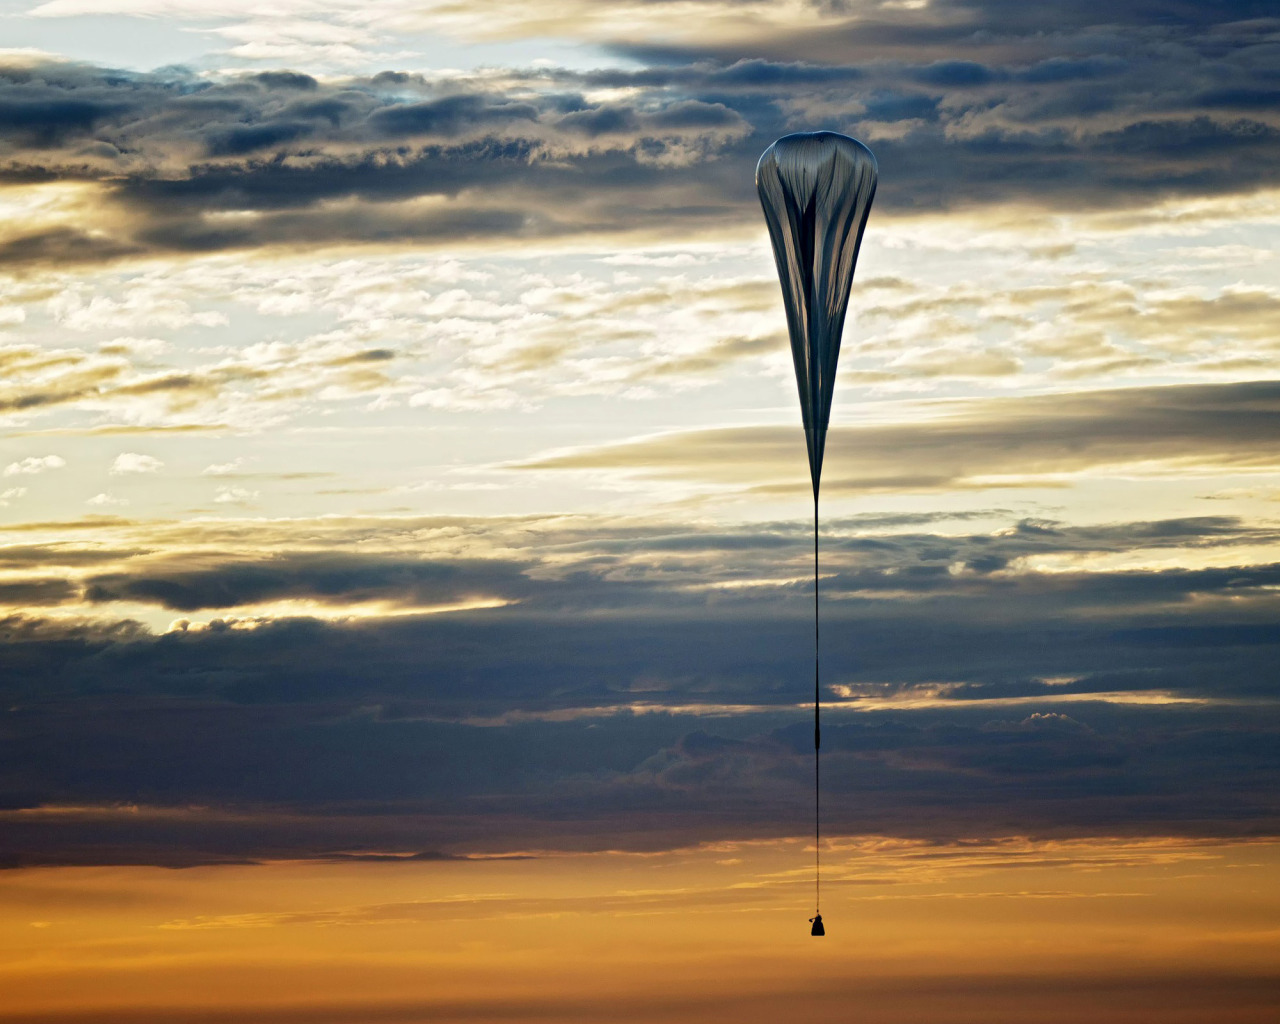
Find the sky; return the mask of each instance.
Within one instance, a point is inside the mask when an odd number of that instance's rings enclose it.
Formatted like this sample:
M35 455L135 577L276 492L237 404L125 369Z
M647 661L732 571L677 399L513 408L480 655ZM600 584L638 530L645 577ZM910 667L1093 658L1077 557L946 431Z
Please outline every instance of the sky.
M1280 21L1273 3L1098 0L622 0L0 0L0 979L0 1021L763 1020L803 1011L882 1022L1273 1021L1280 1006L1280 799L1280 274ZM852 134L874 151L881 171L850 302L822 490L824 941L807 937L812 901L812 506L783 306L752 175L759 155L780 134L823 129Z

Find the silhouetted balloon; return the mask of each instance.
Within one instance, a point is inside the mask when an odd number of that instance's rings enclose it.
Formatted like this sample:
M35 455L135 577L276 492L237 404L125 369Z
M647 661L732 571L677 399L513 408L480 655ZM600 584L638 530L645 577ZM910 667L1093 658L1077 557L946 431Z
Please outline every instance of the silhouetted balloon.
M838 133L797 133L780 138L764 152L756 168L756 181L780 276L808 448L814 499L814 591L815 917L810 919L812 936L825 936L820 910L820 682L818 506L821 470L844 322L855 265L878 177L876 159L864 145Z
M774 143L761 156L756 171L756 184L767 222L781 282L807 440L814 493L817 497L843 327L856 260L877 182L877 162L869 150L858 141L834 132L788 134Z

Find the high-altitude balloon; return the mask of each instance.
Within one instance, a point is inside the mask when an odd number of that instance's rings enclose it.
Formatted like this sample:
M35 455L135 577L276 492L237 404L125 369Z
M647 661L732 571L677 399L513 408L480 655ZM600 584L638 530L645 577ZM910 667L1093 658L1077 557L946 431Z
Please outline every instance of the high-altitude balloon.
M757 164L756 181L780 276L806 436L814 498L814 588L815 914L810 935L826 935L820 911L820 687L818 506L821 471L843 327L857 255L877 182L877 164L869 150L856 140L830 132L785 135L766 150Z
M771 145L760 158L756 171L756 184L765 215L780 276L805 429L815 501L817 496L845 314L858 252L877 183L877 163L871 152L857 140L832 132L788 134Z

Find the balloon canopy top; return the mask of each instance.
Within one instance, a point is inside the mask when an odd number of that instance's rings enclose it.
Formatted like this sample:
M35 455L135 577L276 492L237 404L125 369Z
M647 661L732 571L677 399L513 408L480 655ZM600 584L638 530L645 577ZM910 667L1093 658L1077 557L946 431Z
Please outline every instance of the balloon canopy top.
M813 490L817 496L844 322L858 252L878 180L876 158L861 142L837 133L824 131L786 135L768 147L758 162L755 176L780 278L809 453Z

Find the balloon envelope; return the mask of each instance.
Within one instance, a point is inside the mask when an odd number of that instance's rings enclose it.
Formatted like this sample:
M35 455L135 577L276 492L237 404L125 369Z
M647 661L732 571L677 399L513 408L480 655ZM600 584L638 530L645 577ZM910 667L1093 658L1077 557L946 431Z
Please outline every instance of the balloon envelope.
M835 132L797 133L780 138L764 152L756 169L756 184L767 222L781 282L806 435L814 494L817 498L842 332L856 260L877 182L877 164L871 152L858 141Z

